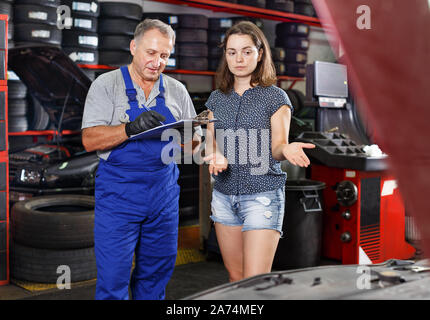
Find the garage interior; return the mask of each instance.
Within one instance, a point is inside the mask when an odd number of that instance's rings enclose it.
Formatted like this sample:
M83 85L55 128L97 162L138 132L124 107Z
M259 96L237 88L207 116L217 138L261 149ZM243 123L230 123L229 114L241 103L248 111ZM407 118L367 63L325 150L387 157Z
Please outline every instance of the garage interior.
M324 29L317 14L323 7L314 7L311 0L236 0L232 1L204 0L0 0L0 104L0 168L2 179L0 187L0 300L36 299L63 300L94 300L96 273L92 234L94 219L94 183L98 160L96 153L86 153L82 145L80 131L85 94L94 79L131 61L129 46L136 25L146 18L157 18L171 25L176 33L176 45L164 73L182 82L191 96L197 114L205 110L205 103L215 85L215 75L222 53L219 46L226 30L240 20L250 20L262 29L270 44L278 78L277 86L286 91L295 109L290 128L290 141L310 142L318 146L307 153L312 165L306 170L282 161L282 169L287 172L285 222L287 237L280 240L272 271L291 270L322 266L363 265L381 264L391 259L418 261L424 257L422 239L415 217L401 192L387 155L378 146L379 137L359 96L354 94L351 71L342 58L343 50L334 34ZM166 300L180 299L228 283L228 275L223 265L213 226L209 219L212 184L207 165L180 164L180 186L178 255L174 272L166 290ZM59 265L74 265L81 271L73 278L70 290L58 290ZM56 10L61 4L71 11ZM48 59L56 62L48 66Z

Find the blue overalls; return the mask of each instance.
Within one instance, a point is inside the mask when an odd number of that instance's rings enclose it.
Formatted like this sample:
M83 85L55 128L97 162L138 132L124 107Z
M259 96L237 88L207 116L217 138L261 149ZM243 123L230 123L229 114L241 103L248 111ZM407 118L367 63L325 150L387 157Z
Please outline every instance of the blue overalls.
M95 197L95 224L94 233L97 270L96 299L129 299L129 280L133 299L149 299L153 300L164 299L166 286L172 274L176 260L177 246L179 200L179 187L177 183L179 172L176 163L164 164L161 159L161 150L168 142L163 142L158 139L127 141L113 149L106 161L101 159L96 176ZM130 109L126 111L131 122L146 109L139 108L136 98L137 94L126 66L121 68L129 101ZM150 108L166 117L165 124L176 121L165 104L163 80L160 74L159 94L156 98L156 107ZM135 267L130 280L130 273L132 265L133 253L135 253Z

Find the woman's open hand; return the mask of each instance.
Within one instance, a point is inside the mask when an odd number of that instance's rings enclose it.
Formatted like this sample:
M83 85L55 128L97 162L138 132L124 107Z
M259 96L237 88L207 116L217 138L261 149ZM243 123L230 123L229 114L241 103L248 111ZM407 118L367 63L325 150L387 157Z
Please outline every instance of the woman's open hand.
M308 148L309 149L315 148L315 145L310 143L293 142L293 143L288 144L283 148L282 152L284 156L291 164L302 167L306 167L310 165L310 161L303 150L304 149Z
M209 173L211 174L218 175L218 173L223 171L227 169L228 165L228 160L221 154L217 152L215 152L203 158L204 161L209 162Z

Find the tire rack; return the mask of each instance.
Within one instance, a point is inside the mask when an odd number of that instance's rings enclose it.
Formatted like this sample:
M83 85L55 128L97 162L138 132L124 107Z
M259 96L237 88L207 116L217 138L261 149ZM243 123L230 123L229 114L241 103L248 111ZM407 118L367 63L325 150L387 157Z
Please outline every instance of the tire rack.
M8 150L7 105L7 63L8 15L0 15L0 99L0 286L3 285L9 284L9 238L8 234L9 226L9 203L8 163Z

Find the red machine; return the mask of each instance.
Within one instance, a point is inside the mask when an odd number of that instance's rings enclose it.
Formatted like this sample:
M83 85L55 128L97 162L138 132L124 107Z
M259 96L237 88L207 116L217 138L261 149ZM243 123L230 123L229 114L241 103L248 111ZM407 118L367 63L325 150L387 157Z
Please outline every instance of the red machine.
M395 179L389 172L386 155L379 153L369 155L363 146L372 144L365 125L357 113L354 99L349 95L346 66L338 64L317 61L312 65L307 65L307 104L316 108L315 131L301 133L296 140L315 144L317 148L305 150L311 161L311 180L325 182L326 186L323 192L323 223L322 256L333 259L341 260L343 264L368 264L382 262L392 258L401 259L409 259L414 255L415 249L405 241L405 207Z
M405 208L395 178L385 171L361 171L339 168L335 168L319 165L312 165L312 180L323 181L327 186L323 192L324 196L322 254L325 257L342 261L343 264L363 264L380 263L391 258L408 259L414 255L415 249L405 241Z

